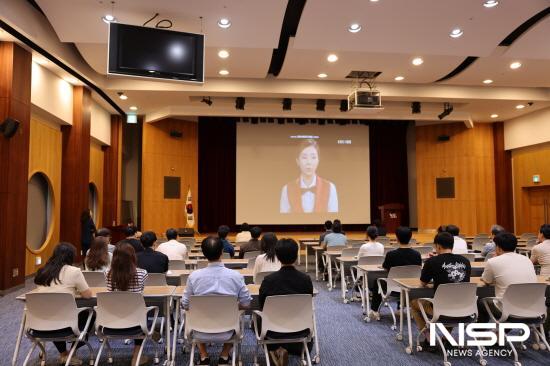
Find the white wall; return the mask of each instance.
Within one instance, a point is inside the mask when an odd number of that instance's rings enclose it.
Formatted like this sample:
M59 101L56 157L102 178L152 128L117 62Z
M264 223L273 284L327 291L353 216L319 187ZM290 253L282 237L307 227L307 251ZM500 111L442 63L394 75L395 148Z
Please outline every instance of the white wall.
M101 107L101 106L94 101L93 100L91 108L91 128L90 133L91 137L97 139L101 144L106 145L111 145L111 116L109 112Z
M34 62L32 64L31 91L31 103L35 106L51 115L61 124L73 124L73 88L71 84L59 77L45 68Z
M550 141L550 108L546 108L511 120L505 121L504 126L504 131L505 149L508 150L534 145Z

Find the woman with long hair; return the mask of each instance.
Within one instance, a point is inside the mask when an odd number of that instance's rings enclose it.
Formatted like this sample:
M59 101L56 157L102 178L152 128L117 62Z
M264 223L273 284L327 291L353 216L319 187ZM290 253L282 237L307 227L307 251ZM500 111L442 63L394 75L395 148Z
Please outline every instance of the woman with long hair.
M148 276L147 271L136 267L137 260L135 251L132 245L123 241L118 243L114 251L110 268L106 273L106 281L108 291L116 291L143 292L146 280ZM132 361L131 365L135 365L140 346L142 342L141 338L134 340L134 347ZM139 364L147 364L147 357L143 356Z
M81 241L82 255L85 256L87 255L87 252L90 248L96 229L91 213L90 209L86 209L82 211L80 219L81 225Z
M261 272L265 272L278 271L281 267L281 263L277 258L275 254L275 246L278 240L276 234L271 232L263 234L261 241L261 250L264 253L256 257L255 265L253 272L254 282L256 279L256 275Z
M44 266L37 271L34 282L37 286L36 292L57 292L70 293L74 295L79 294L83 298L89 298L93 295L85 280L80 268L73 266L75 255L76 257L76 249L72 244L64 242L60 242L55 248L53 253ZM61 341L59 342L53 342L60 354L60 363L65 363L68 355L66 342ZM80 329L84 328L88 315L85 311L79 314L78 324ZM72 357L69 365L81 365L83 362L76 357Z
M88 252L84 262L86 271L99 271L103 272L107 271L110 267L112 258L112 254L108 250L108 238L104 237L96 237L93 241L89 251Z

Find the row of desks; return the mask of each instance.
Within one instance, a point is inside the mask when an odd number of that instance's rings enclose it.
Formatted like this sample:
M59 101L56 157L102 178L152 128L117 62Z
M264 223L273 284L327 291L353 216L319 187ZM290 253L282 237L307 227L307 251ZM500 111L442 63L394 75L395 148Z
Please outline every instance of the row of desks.
M171 366L175 365L175 360L177 341L177 333L171 339L170 323L169 325L170 317L166 314L170 314L171 303L175 302L174 311L175 309L174 320L174 332L177 332L178 326L180 306L182 297L185 290L185 286L169 286L147 286L144 288L143 295L147 303L150 303L160 299L164 304L164 321L166 356L166 364ZM84 299L77 296L76 299L79 306L95 306L98 292L107 292L107 287L91 287L92 297L89 299ZM24 333L26 317L24 311L21 323L12 360L12 366L16 365L22 338ZM250 284L247 287L251 296L256 300L252 302L253 310L257 308L260 285ZM314 318L315 347L316 355L319 356L319 348L317 334L316 323ZM25 294L16 297L19 301L25 301ZM314 296L318 294L318 290L314 289ZM179 274L184 274L186 270L181 270ZM176 272L171 275L175 276Z

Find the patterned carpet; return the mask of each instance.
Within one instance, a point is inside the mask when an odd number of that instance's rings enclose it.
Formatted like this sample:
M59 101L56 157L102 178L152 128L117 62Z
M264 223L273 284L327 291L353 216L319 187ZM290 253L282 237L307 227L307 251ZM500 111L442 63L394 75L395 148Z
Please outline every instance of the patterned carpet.
M342 304L339 289L328 292L325 283L314 281L315 287L320 291L315 301L320 347L321 365L427 365L442 364L442 355L424 352L409 355L404 352L404 343L396 340L394 331L390 329L391 317L386 309L380 322L363 323L360 303ZM33 288L32 282L28 281L26 288L0 298L0 327L1 331L0 342L0 366L10 365L24 304L16 300L16 296ZM534 351L530 349L519 354L522 365L550 365L550 352ZM113 344L114 352L114 366L130 364L132 346L125 345L120 342ZM249 365L253 363L255 339L251 330L247 329L242 347L244 364ZM478 359L473 357L459 357L450 359L453 365L478 365ZM57 351L50 343L47 348L48 365L57 365ZM513 365L513 359L492 357L487 359L489 365ZM176 365L187 365L189 361L189 353L182 353L182 347L178 346ZM24 338L17 365L23 364L24 356L30 345L29 341ZM87 351L85 346L79 350L78 356L86 360ZM37 353L35 353L30 365L38 365ZM92 345L96 351L99 343L92 337ZM146 348L146 354L152 356L153 350L151 346ZM221 348L212 346L212 353L216 354ZM292 359L292 364L299 365L299 359ZM213 356L212 365L216 365L217 357ZM102 358L101 365L107 364L106 358ZM260 356L260 364L265 364L265 360Z

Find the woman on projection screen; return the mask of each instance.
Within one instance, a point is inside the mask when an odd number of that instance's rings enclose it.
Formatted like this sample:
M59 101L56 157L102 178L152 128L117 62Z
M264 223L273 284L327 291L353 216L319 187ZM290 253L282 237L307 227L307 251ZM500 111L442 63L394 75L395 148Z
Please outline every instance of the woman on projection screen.
M298 154L296 162L300 170L300 176L296 179L288 183L282 188L280 202L280 213L334 213L338 212L338 200L336 186L331 182L316 175L316 171L319 164L320 150L319 144L313 139L305 139L299 145Z

